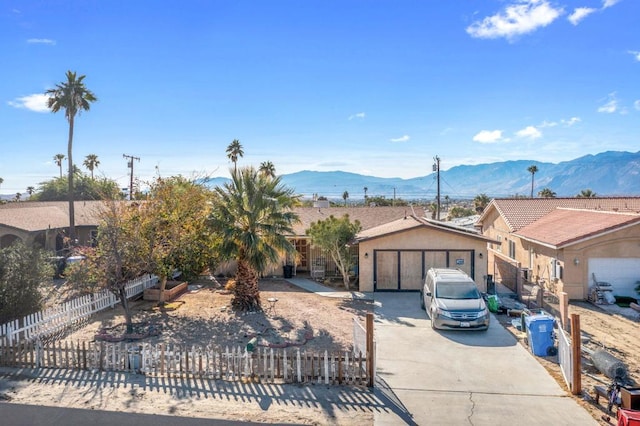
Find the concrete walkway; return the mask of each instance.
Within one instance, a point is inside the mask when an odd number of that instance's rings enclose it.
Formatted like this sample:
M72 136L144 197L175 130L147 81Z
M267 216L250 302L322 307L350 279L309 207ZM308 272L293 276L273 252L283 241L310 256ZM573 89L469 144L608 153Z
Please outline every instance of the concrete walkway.
M286 281L303 289L317 294L324 297L343 298L373 300L373 293L369 292L349 291L338 291L335 289L325 286L307 278L301 277L295 277L291 278L287 278Z

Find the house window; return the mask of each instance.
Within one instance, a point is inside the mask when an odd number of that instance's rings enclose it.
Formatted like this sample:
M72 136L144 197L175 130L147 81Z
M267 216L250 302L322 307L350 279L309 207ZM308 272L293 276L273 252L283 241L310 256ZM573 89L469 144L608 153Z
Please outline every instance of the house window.
M497 250L500 252L502 252L502 244L500 244L499 246L498 244ZM498 242L502 242L502 237L503 236L499 235L497 237Z
M509 245L509 254L508 254L510 258L515 259L516 255L516 249L515 242L510 240L508 241Z

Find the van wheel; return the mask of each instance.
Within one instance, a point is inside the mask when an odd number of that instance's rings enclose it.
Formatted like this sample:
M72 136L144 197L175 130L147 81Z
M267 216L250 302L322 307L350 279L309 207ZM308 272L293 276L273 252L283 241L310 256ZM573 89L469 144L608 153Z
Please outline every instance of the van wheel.
M420 305L422 310L426 310L426 307L424 301L424 296L422 291L419 292L420 296Z

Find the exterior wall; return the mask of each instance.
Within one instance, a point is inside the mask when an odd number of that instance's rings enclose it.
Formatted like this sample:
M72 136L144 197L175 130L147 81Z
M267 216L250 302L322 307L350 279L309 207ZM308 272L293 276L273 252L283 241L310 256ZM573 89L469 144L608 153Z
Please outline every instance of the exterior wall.
M371 292L374 288L374 273L373 256L374 250L390 249L395 250L475 250L474 269L474 278L481 290L486 291L487 259L487 245L485 241L480 239L423 227L418 228L359 242L359 285L360 291ZM420 267L421 265L415 264L410 267Z

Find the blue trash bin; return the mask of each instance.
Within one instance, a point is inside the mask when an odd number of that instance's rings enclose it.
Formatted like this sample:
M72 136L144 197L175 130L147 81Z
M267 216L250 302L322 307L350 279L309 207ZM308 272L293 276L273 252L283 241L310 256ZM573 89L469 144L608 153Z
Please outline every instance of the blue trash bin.
M548 348L555 348L555 344L553 336L554 320L552 316L545 314L526 315L525 322L529 346L533 354L537 356L547 356L554 352Z

